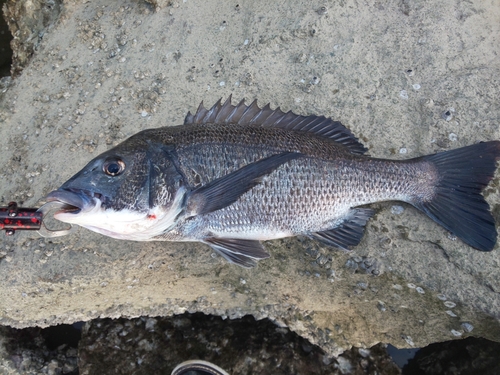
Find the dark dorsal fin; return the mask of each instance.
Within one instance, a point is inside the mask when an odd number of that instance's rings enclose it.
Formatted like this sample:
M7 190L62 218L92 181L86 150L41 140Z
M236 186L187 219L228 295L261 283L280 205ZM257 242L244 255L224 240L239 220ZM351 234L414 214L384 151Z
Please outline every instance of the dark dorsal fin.
M317 116L313 115L307 116L296 115L290 111L285 113L279 107L274 110L271 109L269 104L262 108L257 105L256 99L250 105L246 105L243 100L234 107L231 103L231 95L222 105L221 99L209 109L204 108L203 101L199 106L195 114L188 113L183 124L225 123L226 124L250 125L266 127L275 127L288 130L305 132L309 132L319 136L326 137L342 144L348 148L352 153L359 154L364 154L367 150L351 132L339 122L323 116Z

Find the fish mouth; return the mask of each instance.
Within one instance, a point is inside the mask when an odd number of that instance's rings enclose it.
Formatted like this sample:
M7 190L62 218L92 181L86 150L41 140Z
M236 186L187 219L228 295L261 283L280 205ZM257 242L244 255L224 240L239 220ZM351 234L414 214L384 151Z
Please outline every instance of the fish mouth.
M67 189L59 189L49 193L46 197L46 202L56 202L63 203L55 215L64 214L73 214L73 215L92 209L96 204L96 200L102 200L102 194L88 191Z

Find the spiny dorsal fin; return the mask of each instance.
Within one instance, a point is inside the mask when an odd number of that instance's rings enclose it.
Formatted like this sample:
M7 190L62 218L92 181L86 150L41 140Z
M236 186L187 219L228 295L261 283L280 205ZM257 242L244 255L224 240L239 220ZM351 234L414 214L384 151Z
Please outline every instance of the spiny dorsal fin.
M323 116L314 116L316 115L305 116L297 115L290 111L285 113L279 107L274 110L271 109L269 104L260 109L255 99L250 105L246 105L242 99L235 107L231 103L231 95L222 105L221 99L208 110L204 107L202 102L193 116L189 111L184 121L184 125L191 124L218 123L225 124L252 125L266 127L275 127L283 129L295 131L308 132L331 139L344 145L353 153L360 154L364 154L367 150L351 132L339 122Z

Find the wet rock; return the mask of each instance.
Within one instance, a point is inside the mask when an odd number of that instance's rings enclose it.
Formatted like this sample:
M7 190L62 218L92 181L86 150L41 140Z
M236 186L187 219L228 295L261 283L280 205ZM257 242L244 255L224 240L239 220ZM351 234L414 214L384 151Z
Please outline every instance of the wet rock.
M338 359L329 358L318 346L314 345L285 328L278 327L268 320L257 321L249 316L234 320L225 320L215 317L197 313L183 315L171 318L157 318L154 332L147 328L150 319L116 320L105 319L88 323L80 345L80 374L87 375L116 372L140 374L163 373L167 374L179 363L189 359L202 359L215 363L233 375L255 373L265 375L294 374L365 374L367 369L387 374L400 374L400 371L388 356L383 345L378 345L370 350L358 351L357 347L346 352ZM185 322L179 325L179 321Z
M70 326L58 326L43 330L38 328L15 329L8 327L0 327L0 372L3 374L16 374L78 375L78 353L77 349L81 334L79 330Z
M500 349L500 344L483 339L467 338L468 339L454 341L440 344L432 344L418 351L413 359L410 359L408 363L403 369L403 373L410 375L423 374L434 375L446 373L452 371L457 374L477 374L492 375L500 373L500 363L496 354Z
M10 45L12 39L12 35L4 18L2 12L2 16L0 16L0 78L10 75L10 69L12 62L12 49ZM0 1L0 12L5 2L5 0ZM1 85L0 87L0 93L1 91Z

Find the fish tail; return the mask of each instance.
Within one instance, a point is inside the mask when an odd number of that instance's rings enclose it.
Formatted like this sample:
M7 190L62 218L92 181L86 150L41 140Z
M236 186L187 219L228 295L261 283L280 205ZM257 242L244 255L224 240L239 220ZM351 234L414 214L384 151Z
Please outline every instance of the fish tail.
M410 203L424 212L431 218L469 245L481 251L491 251L495 245L497 237L497 232L494 219L490 211L489 205L481 194L492 178L496 170L496 163L500 158L500 141L490 141L419 158L422 161L429 162L436 168L438 176L434 188L434 195Z

